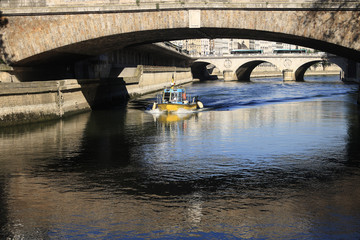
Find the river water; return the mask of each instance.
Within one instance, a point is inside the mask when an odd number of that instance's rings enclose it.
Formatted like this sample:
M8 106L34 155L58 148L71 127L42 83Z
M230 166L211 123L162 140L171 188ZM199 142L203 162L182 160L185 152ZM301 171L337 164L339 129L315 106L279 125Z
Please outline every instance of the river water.
M153 114L145 109L156 98L154 93L129 102L126 107L95 111L78 115L57 121L0 129L0 239L235 239L360 239L360 110L356 103L357 85L344 84L335 77L313 77L302 83L284 83L279 79L259 79L251 83L210 81L186 85L188 94L198 94L206 108L202 111L168 115Z

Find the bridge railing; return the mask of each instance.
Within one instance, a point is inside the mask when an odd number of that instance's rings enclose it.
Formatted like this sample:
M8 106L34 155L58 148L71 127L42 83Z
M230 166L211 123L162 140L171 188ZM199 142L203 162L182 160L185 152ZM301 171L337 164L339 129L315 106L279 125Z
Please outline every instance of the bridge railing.
M289 57L326 57L330 56L326 53L324 52L319 52L315 53L279 53L277 54L273 53L269 53L243 54L232 54L204 55L192 55L193 58L238 58L245 57L243 58L254 57L260 57L258 56L265 57L282 57L280 56Z

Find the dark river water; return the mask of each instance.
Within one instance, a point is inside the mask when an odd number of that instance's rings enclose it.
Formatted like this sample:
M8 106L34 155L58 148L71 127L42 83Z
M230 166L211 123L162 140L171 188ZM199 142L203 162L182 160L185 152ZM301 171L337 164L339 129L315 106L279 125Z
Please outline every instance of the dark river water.
M206 108L202 111L168 115L153 114L145 109L155 99L156 93L129 102L127 107L103 110L78 115L57 121L0 129L0 239L227 239L360 239L360 109L356 103L358 86L337 81L338 77L313 77L302 83L284 83L279 79L260 79L251 83L211 81L186 85L188 93L198 95Z

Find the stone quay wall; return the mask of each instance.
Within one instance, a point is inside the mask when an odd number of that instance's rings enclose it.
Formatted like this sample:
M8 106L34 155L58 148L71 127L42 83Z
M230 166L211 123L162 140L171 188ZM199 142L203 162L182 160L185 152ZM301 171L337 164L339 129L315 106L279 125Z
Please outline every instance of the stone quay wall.
M113 105L124 105L130 97L134 97L148 93L158 91L167 86L170 86L173 74L177 84L182 84L189 83L193 81L190 68L158 67L150 67L138 66L139 71L133 76L121 77L114 79L92 79L80 80L72 79L53 81L20 82L12 83L0 83L0 127L35 122L58 119L74 114Z
M192 73L191 72L191 68L164 67L148 67L150 66L145 67L139 66L138 69L139 74L138 81L138 85L131 85L127 86L128 92L131 97L157 91L171 85L171 80L173 76L177 85L185 84L193 81ZM128 79L124 79L125 81Z

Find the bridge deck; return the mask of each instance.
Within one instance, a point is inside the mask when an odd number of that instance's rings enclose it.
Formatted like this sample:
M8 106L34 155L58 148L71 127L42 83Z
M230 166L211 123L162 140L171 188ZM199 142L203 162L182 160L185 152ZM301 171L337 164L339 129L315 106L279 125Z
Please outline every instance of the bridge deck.
M141 0L136 1L132 0L121 0L117 1L111 0L96 0L84 3L78 1L56 0L40 0L34 1L12 0L2 0L0 3L1 10L4 15L25 14L51 14L66 13L113 12L140 11L145 10L153 10L206 9L236 9L251 10L258 9L282 11L293 10L301 10L305 11L312 10L323 10L338 11L359 10L360 4L358 0L348 0L345 2L338 2L319 0L302 0L294 2L293 0L272 0L252 2L248 0L213 0L209 1L203 0L186 0L182 1L174 0L149 0L145 1Z

